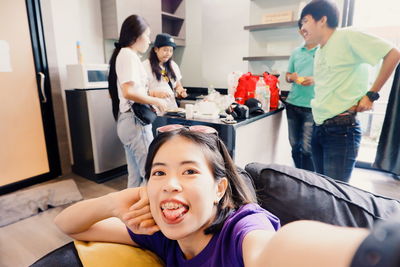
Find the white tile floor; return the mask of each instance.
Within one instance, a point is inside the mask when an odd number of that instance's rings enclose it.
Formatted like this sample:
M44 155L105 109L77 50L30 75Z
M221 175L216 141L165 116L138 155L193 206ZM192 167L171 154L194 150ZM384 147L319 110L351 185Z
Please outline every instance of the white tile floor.
M355 168L352 174L352 178L351 178L349 183L354 186L373 193L400 200L400 180L396 179L393 175L388 173L372 170L363 169L359 168Z

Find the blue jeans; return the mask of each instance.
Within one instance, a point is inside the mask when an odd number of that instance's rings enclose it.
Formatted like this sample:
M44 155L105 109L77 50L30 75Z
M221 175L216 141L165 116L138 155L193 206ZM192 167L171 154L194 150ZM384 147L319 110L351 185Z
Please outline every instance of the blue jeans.
M152 128L152 124L144 126L137 121L133 112L119 113L117 125L117 130L118 136L122 143L123 144L126 156L128 169L128 187L137 187L144 183L145 172L144 168L149 146L153 139Z
M326 125L322 124L314 127L312 139L312 154L316 171L316 172L341 181L348 182L355 164L361 140L361 128L358 120L354 120L356 122L345 125L334 125L336 124Z
M307 170L314 171L314 166L312 158L311 140L312 136L314 121L313 123L313 118L311 108L300 107L287 103L286 108L288 123L289 137L289 141L292 148L292 157L297 168L301 168Z

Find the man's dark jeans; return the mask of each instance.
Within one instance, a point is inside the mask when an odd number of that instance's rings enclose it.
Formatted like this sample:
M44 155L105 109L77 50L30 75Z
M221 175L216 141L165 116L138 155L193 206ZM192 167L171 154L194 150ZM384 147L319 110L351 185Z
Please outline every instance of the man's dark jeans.
M313 123L313 118L311 108L300 107L286 103L286 107L288 123L289 137L289 141L292 148L292 157L294 161L296 167L307 170L314 171L314 166L312 158L311 143L314 121Z
M355 115L347 115L345 116L337 116L327 120L321 125L315 125L312 138L312 155L316 171L316 172L341 181L348 182L355 164L360 144L362 134L359 122L355 117Z

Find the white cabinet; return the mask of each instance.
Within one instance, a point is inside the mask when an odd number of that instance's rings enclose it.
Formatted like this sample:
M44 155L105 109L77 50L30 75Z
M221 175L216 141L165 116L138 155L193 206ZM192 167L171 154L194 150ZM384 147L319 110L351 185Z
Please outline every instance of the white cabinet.
M265 72L265 71L276 74L280 74L280 89L284 91L290 90L291 86L284 79L288 64L288 60L293 50L303 42L303 40L298 31L298 24L299 14L305 3L304 1L298 0L252 0L250 3L250 12L249 25L244 26L244 30L249 31L249 47L248 54L243 56L243 61L248 61L249 71L258 74ZM279 14L284 14L288 12L292 12L291 21L278 21ZM274 23L263 23L265 14L273 14L277 16L269 16L276 19Z
M287 61L293 49L302 43L302 39L298 32L297 22L299 15L299 11L304 1L296 0L267 1L261 0L254 0L250 2L250 25L245 26L244 29L250 31L249 38L249 54L243 57L243 60L250 61L249 67L258 65L261 69L252 71L261 72L267 70L275 64L275 61ZM278 14L287 11L292 12L292 20L288 21L264 24L263 21L263 15L274 13Z
M103 27L103 39L118 39L121 26L124 20L129 16L135 14L142 16L149 23L151 30L151 40L154 41L156 35L161 32L161 0L101 0L102 23Z
M103 27L103 35L104 39L118 39L121 26L124 20L130 15L135 14L142 16L149 23L151 30L151 40L154 41L156 35L161 32L170 34L175 37L175 40L178 46L183 46L185 43L185 0L101 0L102 23Z
M181 46L185 45L185 0L161 0L161 17L162 33L168 33L173 36L177 45Z
M243 55L243 60L248 61L249 70L253 73L261 73L265 71L277 73L281 74L281 89L289 90L290 85L285 82L284 75L287 69L288 60L293 50L304 42L298 31L298 22L302 10L308 1L300 0L250 0L250 20L249 24L243 28L249 31L249 51L247 55ZM279 22L275 23L263 24L263 17L267 14L279 14L287 11L292 11L292 21ZM337 3L340 13L342 13L344 3L343 0L333 0Z

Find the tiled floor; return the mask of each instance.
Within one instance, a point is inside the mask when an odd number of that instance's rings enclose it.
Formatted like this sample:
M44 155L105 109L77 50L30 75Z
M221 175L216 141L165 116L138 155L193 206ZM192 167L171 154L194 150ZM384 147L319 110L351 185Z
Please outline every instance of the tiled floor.
M60 233L53 223L53 219L62 209L62 207L58 207L43 212L38 215L28 218L7 226L0 228L0 267L23 267L28 266L36 260L54 249L63 245L71 241L71 239ZM360 169L355 169L350 184L371 192L400 200L400 181L393 179L391 175L375 171ZM92 198L125 188L126 184L126 176L121 177L101 184L97 184L91 181L75 175L69 175L61 179L74 179L78 186L84 198Z
M391 174L379 171L356 168L355 169L352 174L352 177L350 181L350 184L357 187L373 193L396 199L400 200L400 181Z
M51 251L71 241L71 239L60 232L53 223L53 218L65 207L57 207L40 213L37 215L0 228L0 267L24 267L28 266L41 257ZM59 181L61 179L74 179L82 195L85 199L97 197L105 194L126 188L126 175L106 182L102 184L98 184L82 177L73 174L49 182Z

